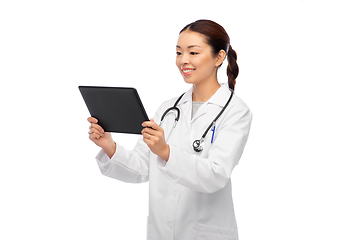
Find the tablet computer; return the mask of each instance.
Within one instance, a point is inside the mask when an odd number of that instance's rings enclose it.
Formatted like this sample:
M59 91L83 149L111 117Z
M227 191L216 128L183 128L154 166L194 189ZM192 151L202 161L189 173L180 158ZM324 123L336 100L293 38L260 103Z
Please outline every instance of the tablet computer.
M142 123L149 120L145 110L136 89L135 88L113 87L80 86L79 89L89 111L91 116L98 119L98 124L107 132L129 133L134 134L141 134L142 127Z

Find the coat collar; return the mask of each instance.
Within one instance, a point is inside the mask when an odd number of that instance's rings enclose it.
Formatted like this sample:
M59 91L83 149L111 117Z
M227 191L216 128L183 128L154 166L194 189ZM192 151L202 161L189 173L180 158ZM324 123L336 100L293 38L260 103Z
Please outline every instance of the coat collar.
M231 93L227 83L222 83L221 86L215 93L206 103L214 104L224 107L230 94ZM192 97L193 87L191 87L183 96L179 102L178 105L180 105L189 102L191 103L192 101Z
M185 93L177 105L181 107L184 114L184 119L185 117L187 124L189 130L190 128L191 123L199 117L207 113L209 104L214 104L219 106L222 108L224 107L231 92L230 91L227 83L223 84L221 84L221 86L210 99L201 106L193 118L191 120L192 98L193 87L192 87L186 92Z

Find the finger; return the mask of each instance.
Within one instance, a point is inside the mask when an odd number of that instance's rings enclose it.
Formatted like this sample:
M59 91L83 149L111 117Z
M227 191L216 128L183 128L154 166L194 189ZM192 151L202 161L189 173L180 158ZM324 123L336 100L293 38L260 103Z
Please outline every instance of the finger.
M149 120L151 121L146 121L142 123L142 126L145 127L151 128L155 130L159 130L160 128L160 126L152 120L153 121Z
M99 136L103 136L104 134L104 133L95 128L90 128L89 134L94 134L92 133L99 135Z
M162 134L162 132L158 130L156 130L149 128L144 128L142 131L146 137L150 134L152 136L160 137Z
M105 131L104 130L100 125L92 123L89 128L89 129L93 128L97 130L101 133L103 134Z
M152 139L151 140L152 137L149 138L151 139L144 137L143 138L144 142L149 146L155 145L154 144L154 143Z
M147 134L144 134L143 137L144 140L150 140L151 135Z
M147 138L143 137L143 141L145 142L145 145L146 143L149 147L150 143L150 142Z
M151 134L144 132L142 134L144 139L150 139L151 138Z
M90 140L95 141L93 140L98 140L101 136L99 134L95 133L93 133L89 134L89 136Z
M98 120L97 119L93 117L89 117L88 119L87 117L88 122L93 123L98 123Z

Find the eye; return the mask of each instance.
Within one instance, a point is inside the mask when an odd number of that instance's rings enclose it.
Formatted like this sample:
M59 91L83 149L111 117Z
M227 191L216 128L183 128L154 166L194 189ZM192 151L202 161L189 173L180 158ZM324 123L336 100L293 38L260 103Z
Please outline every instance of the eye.
M195 52L190 52L191 55L197 55L199 53Z
M181 52L176 52L176 55L181 55Z

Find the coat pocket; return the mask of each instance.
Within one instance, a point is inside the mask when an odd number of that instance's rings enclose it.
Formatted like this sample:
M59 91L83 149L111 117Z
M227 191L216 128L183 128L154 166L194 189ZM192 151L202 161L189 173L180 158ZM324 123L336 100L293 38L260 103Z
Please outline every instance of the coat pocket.
M198 223L195 228L196 232L196 239L199 240L238 240L238 233L237 229L227 229L210 226Z

